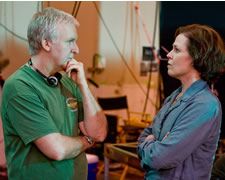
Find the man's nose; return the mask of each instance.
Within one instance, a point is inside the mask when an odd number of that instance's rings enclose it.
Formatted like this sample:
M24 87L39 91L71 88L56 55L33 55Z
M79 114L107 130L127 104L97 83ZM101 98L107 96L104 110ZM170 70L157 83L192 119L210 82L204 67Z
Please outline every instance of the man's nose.
M74 45L72 49L72 53L77 54L79 54L79 48L77 44L75 42Z

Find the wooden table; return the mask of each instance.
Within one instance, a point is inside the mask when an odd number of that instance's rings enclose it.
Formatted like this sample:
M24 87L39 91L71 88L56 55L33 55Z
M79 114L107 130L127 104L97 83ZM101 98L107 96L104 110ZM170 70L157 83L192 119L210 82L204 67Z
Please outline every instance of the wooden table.
M104 147L104 180L108 180L109 178L109 161L112 160L122 163L127 164L127 165L137 169L142 170L140 164L136 151L137 145L136 141L135 143L127 143L109 144L105 144Z

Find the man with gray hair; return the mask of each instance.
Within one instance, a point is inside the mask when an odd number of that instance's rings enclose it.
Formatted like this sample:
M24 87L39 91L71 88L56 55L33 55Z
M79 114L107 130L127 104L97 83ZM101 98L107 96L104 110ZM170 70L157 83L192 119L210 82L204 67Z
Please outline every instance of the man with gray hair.
M8 174L10 180L18 179L25 180L27 179L38 180L48 179L53 180L69 180L73 179L82 180L87 178L87 160L85 154L85 150L93 145L95 141L102 142L106 136L107 132L107 122L104 114L89 90L82 63L73 59L75 54L79 53L79 49L76 42L78 37L76 29L79 24L71 15L59 10L52 8L48 8L40 12L36 13L33 17L29 25L27 33L30 53L31 57L28 62L20 68L6 80L3 90L2 103L2 113Z

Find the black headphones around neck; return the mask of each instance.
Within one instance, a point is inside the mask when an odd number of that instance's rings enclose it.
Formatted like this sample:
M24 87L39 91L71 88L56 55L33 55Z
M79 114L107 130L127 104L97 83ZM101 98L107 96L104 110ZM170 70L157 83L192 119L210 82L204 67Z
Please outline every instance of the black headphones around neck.
M54 87L58 86L58 84L60 80L62 77L62 75L58 72L53 76L46 77L48 76L46 76L33 66L33 64L31 60L31 58L28 62L29 65L39 74L44 78L49 86Z

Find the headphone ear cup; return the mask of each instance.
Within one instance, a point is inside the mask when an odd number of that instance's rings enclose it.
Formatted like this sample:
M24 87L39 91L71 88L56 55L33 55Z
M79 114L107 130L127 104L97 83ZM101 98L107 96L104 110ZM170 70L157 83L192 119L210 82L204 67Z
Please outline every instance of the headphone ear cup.
M58 79L54 76L49 76L48 78L47 76L47 81L50 86L55 87L58 85Z

